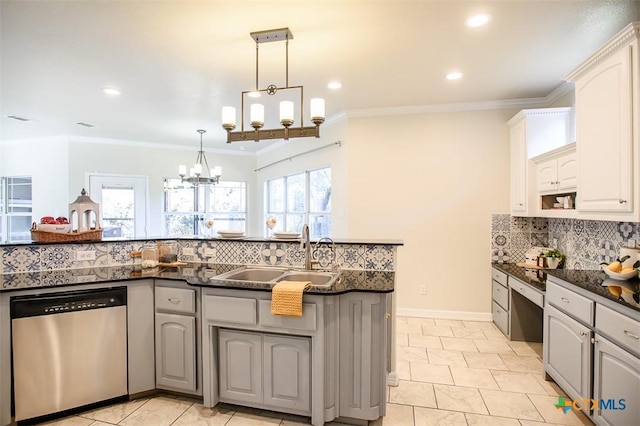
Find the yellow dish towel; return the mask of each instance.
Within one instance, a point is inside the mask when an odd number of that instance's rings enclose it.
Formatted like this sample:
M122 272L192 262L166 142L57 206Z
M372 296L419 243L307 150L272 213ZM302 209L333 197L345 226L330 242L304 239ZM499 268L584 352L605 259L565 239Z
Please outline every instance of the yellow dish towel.
M301 318L302 314L302 306L303 292L311 287L311 283L308 281L280 281L272 288L271 314L276 315L296 316Z

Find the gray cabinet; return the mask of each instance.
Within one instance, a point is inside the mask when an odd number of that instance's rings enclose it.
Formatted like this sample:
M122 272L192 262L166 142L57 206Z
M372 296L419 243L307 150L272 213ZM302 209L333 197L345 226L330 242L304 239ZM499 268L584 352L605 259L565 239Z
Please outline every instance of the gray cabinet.
M544 335L543 354L545 370L572 399L590 399L591 373L591 330L549 304L544 308ZM584 412L588 412L589 408L587 406Z
M195 366L196 362L195 346L196 342L196 326L194 317L174 314L156 313L156 386L195 392L196 388Z
M640 378L640 359L611 342L597 333L594 340L594 392L593 399L599 402L600 406L593 413L593 419L597 424L614 426L619 425L637 425L640 421Z
M219 349L220 371L219 375L220 400L231 403L252 403L256 406L299 413L308 413L310 409L310 338L294 337L224 329L219 329Z
M384 410L386 374L386 352L384 346L386 339L386 300L384 295L368 294L348 294L341 297L340 302L340 333L339 342L340 364L339 369L340 401L339 416L361 419L374 420L384 414Z
M219 379L220 399L230 402L245 402L262 403L263 396L262 389L262 336L256 333L219 329L219 356L220 364Z
M509 291L507 286L508 280L506 274L492 267L492 311L493 321L498 328L509 338Z
M199 323L199 313L196 308L198 295L197 290L175 282L163 280L156 280L155 295L155 364L156 388L201 395L201 379L198 375L200 362L200 346L198 337Z

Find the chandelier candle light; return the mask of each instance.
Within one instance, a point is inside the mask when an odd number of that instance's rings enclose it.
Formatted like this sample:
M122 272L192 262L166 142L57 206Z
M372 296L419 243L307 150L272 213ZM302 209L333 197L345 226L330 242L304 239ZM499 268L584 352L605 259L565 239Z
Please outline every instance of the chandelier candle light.
M236 127L236 111L234 107L226 106L222 108L222 126L227 132L227 143L252 140L257 141L271 139L284 139L304 137L319 137L319 128L325 119L325 109L324 98L314 98L310 100L310 112L311 120L315 126L304 126L303 120L304 108L304 93L303 86L289 86L288 75L288 42L294 37L288 27L279 29L249 33L256 43L256 86L254 90L241 92L241 131L233 131ZM269 95L275 95L279 90L300 90L300 127L291 127L294 123L294 103L290 101L282 101L279 106L280 112L280 124L284 127L276 129L261 129L264 125L264 105L257 103L250 104L250 124L254 131L244 129L245 106L245 95L253 98L259 97L263 91ZM274 41L286 41L286 78L285 87L281 87L271 84L264 89L259 89L258 80L259 61L258 56L259 44Z
M188 178L187 175L187 165L179 165L179 175L181 178L182 182L187 182L194 185L203 184L218 184L221 176L221 167L219 166L209 169L208 163L203 148L202 135L207 131L200 129L196 131L200 134L200 148L194 166L190 169ZM205 174L202 173L204 169Z

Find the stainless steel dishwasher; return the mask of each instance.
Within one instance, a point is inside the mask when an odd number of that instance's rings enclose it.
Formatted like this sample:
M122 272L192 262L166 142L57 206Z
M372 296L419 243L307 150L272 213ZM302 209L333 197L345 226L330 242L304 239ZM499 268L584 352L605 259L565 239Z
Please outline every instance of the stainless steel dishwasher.
M19 296L11 299L13 380L14 393L15 417L17 421L43 416L126 395L127 391L127 364L126 287L73 291L30 296Z

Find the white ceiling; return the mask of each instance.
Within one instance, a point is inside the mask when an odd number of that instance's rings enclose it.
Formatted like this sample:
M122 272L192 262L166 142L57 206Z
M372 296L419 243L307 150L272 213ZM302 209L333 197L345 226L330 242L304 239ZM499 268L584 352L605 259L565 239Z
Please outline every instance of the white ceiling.
M395 107L508 100L544 97L561 85L563 76L632 20L640 20L640 0L493 1L431 0L400 1L317 0L279 1L275 0L145 1L46 1L0 0L1 103L0 108L1 140L57 135L72 135L197 146L197 128L207 129L205 147L255 150L265 146L265 142L228 143L219 122L222 105L240 106L241 91L255 88L255 44L248 33L289 26L295 38L289 44L289 84L304 86L305 98L325 97L328 118L344 112ZM284 43L260 44L260 86L284 84ZM476 12L488 12L493 18L485 28L467 29L465 19ZM121 88L122 96L108 99L100 90L110 85ZM464 79L448 82L443 76L451 70L463 71ZM340 80L344 88L333 92L325 87L330 80ZM27 123L8 119L8 114L35 120ZM93 123L93 128L80 127L77 122Z

